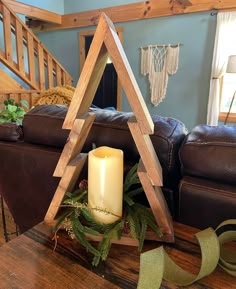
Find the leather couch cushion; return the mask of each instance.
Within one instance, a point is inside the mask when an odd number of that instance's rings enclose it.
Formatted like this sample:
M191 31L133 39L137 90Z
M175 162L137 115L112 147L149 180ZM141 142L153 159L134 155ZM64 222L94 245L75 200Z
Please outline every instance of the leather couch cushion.
M8 141L12 141L14 142L19 140L22 136L22 131L20 126L15 123L0 123L0 140Z
M41 105L37 106L25 114L23 121L24 138L25 142L26 142L51 146L62 148L66 142L69 132L68 130L63 130L62 128L63 122L67 112L68 107L61 105Z
M183 175L188 175L206 178L212 180L219 181L230 184L236 184L236 126L216 126L200 125L196 127L189 133L181 147L180 152L180 158Z
M59 178L53 177L53 173L61 153L57 148L33 145L22 142L4 142L0 141L0 155L1 163L0 186L0 191L16 223L19 227L21 233L42 221L44 218L59 181Z

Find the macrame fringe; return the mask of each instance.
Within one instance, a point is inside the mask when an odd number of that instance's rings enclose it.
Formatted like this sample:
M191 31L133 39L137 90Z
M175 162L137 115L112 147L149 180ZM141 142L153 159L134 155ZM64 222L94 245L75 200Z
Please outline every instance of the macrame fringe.
M162 45L164 46L157 45L154 45L141 48L141 74L145 76L148 74L148 77L150 86L151 98L151 102L156 106L165 98L168 81L168 75L172 75L176 73L178 68L179 56L179 45L172 46L170 45Z

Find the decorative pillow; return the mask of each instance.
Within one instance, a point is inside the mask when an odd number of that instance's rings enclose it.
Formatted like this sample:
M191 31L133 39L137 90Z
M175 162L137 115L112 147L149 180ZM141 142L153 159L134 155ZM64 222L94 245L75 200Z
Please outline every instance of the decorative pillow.
M21 126L20 126L15 123L0 123L0 142L1 140L8 141L14 141L14 142L19 140L22 138L23 134Z
M59 86L52 88L49 89L42 92L41 93L35 105L50 104L58 104L65 105L69 106L70 103L74 94L75 88L71 86L67 85L65 86Z

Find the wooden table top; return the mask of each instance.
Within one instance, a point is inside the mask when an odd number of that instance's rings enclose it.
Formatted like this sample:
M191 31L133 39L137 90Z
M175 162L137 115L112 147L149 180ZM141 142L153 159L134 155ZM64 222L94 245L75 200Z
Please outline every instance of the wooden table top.
M118 288L131 289L137 288L140 255L136 247L113 244L107 261L102 263L96 268L91 266L92 255L86 252L77 242L70 239L64 231L59 232L58 244L53 251L55 243L52 239L51 228L45 224L41 223L25 233L0 247L0 289L89 289L98 288L114 289ZM174 226L176 239L175 244L165 244L165 249L178 265L191 272L197 274L200 266L200 259L199 248L194 238L193 234L197 232L196 229L175 223ZM221 268L217 267L214 273L185 288L206 288L223 289L236 288L236 278L225 273ZM162 243L150 241L145 241L144 251L155 248ZM182 288L169 283L163 280L161 288L166 288L171 289L178 288Z

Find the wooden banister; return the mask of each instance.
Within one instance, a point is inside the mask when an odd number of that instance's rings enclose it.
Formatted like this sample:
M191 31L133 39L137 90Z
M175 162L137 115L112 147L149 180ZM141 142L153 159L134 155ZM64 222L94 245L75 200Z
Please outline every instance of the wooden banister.
M36 102L39 96L40 92L41 91L35 90L1 90L0 93L0 102L2 102L6 99L13 99L17 102L19 103L21 99L27 100L29 104L29 107L33 107Z
M0 22L2 22L3 31L3 35L0 35L3 39L3 48L0 46L0 61L9 69L13 72L33 90L44 90L55 86L70 85L72 84L72 78L69 74L38 39L31 31L11 9L7 5L4 1L0 0Z

